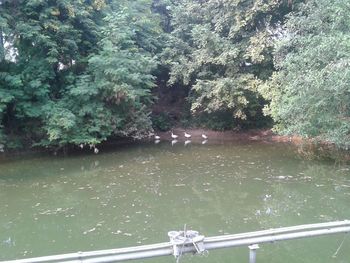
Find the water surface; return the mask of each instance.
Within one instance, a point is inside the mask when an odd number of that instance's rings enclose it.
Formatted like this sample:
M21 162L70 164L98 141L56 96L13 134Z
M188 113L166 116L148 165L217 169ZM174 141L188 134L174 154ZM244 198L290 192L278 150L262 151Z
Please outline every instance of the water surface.
M304 160L293 147L283 144L229 142L210 144L190 144L186 146L181 141L173 146L168 142L157 144L142 144L119 147L111 151L102 151L97 155L90 153L71 154L65 157L40 156L2 160L0 164L0 260L6 260L63 253L132 246L168 241L167 231L182 229L185 224L207 236L237 233L293 225L350 219L350 169L348 165L329 162ZM335 255L345 236L341 234L330 237L324 237L262 245L258 252L258 263L274 263L281 262L298 263L305 262L350 263L350 237L347 237ZM209 252L209 257L185 256L182 262L248 262L248 248L233 248ZM137 262L174 262L173 258L167 257Z

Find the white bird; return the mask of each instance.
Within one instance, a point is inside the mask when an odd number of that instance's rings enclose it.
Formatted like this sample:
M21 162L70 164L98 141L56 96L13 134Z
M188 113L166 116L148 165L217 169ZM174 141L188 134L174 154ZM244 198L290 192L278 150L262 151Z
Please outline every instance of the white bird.
M95 146L94 151L94 153L97 154L99 153L98 147L97 149Z
M203 139L208 139L208 136L204 134L201 135Z
M171 136L173 139L177 139L178 137L179 136L172 133L174 132L171 132Z
M83 146L85 145L81 144L78 146L82 149L85 147Z
M252 65L252 63L246 62L244 62L244 65L248 67Z
M154 135L154 139L156 140L160 140L160 136L156 135Z
M184 131L184 136L187 138L191 138L191 134L189 134L185 132Z

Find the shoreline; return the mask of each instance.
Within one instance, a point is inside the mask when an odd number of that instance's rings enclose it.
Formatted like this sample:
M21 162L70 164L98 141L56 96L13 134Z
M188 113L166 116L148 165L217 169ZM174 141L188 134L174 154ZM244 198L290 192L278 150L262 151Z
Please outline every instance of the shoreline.
M162 132L154 133L160 136L161 140L172 140L171 135L171 131L175 134L179 136L178 140L184 140L188 139L184 137L184 131L192 136L190 139L196 141L203 140L202 134L205 134L208 138L208 140L213 140L250 141L275 142L287 143L298 144L302 144L308 141L299 136L283 136L275 134L269 129L259 129L240 131L216 131L204 129L196 128L187 129L181 128L174 128L174 129L166 132Z
M172 141L171 132L179 136L177 140L184 143L187 139L194 143L201 143L206 140L202 138L202 134L205 134L208 138L207 140L208 144L226 142L242 142L280 143L282 144L295 146L299 154L303 155L306 159L314 159L325 158L350 162L350 153L344 150L340 149L329 143L323 142L316 142L315 140L302 138L301 136L284 136L273 133L271 129L256 129L240 131L215 131L206 129L196 128L186 129L178 127L166 132L155 132L156 135L160 136L160 141ZM71 154L90 154L91 152L85 149L81 150L76 146L71 146L58 150L50 149L39 147L24 149L18 149L7 151L0 153L0 161L8 159L25 157L38 155L55 156L68 156ZM153 141L153 136L139 140L134 140L130 138L121 138L118 140L110 140L97 146L101 153L105 150L110 151L126 145L131 144ZM191 134L191 138L187 138L184 136L184 132Z

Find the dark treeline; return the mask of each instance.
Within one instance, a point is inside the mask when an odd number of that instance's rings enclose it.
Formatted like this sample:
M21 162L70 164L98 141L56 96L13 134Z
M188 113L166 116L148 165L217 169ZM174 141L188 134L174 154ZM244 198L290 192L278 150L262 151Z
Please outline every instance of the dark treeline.
M28 146L58 146L88 144L95 145L114 137L126 137L141 138L148 135L153 129L168 129L173 119L164 112L151 112L157 105L162 103L161 98L156 98L154 90L169 89L184 91L182 112L177 124L202 126L214 129L253 128L273 124L275 131L284 134L297 134L331 142L346 148L350 143L350 4L348 0L308 0L304 1L280 0L100 0L0 0L0 145L10 148Z

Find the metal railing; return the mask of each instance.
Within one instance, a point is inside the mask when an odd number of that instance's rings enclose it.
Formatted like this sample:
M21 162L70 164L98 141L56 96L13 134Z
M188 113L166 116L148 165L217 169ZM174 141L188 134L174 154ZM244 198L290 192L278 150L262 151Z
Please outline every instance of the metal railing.
M1 263L39 263L43 262L88 263L115 262L173 255L178 259L185 253L204 253L209 250L233 247L248 246L250 250L249 259L250 263L256 263L256 252L260 244L286 240L312 237L350 232L350 220L340 221L324 223L303 225L273 229L238 234L207 237L200 235L195 231L173 231L169 232L170 242L160 243L151 245L105 250L86 252L81 252L66 254L34 258L6 261L1 261Z

